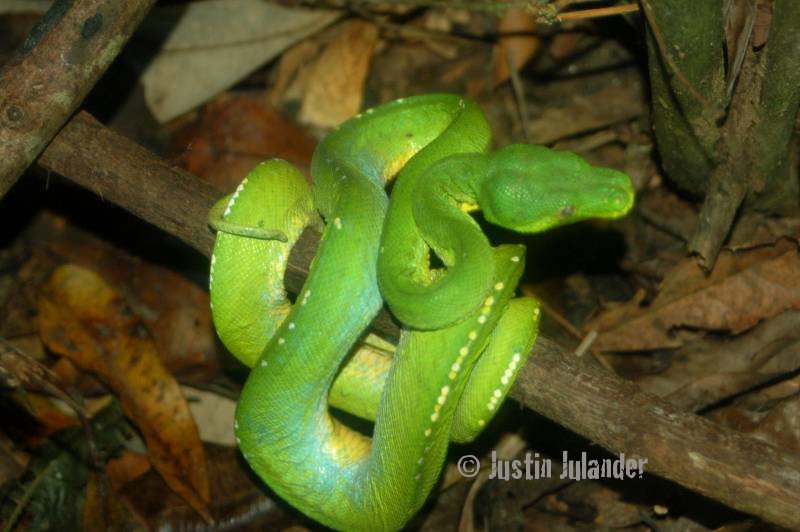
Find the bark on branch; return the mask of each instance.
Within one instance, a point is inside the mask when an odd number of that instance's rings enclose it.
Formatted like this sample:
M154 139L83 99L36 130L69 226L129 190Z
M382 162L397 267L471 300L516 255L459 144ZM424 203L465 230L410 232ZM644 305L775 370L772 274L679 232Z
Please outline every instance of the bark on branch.
M762 441L716 424L642 392L638 386L568 353L547 338L540 338L529 361L510 393L519 402L611 451L648 459L647 470L735 508L788 528L800 528L800 457L785 452ZM183 240L205 255L210 256L212 236L206 225L206 212L220 195L213 187L174 167L123 137L105 128L84 112L74 118L53 141L38 161L47 170L58 173ZM289 287L295 291L300 287L317 244L317 236L307 232L290 257ZM377 328L387 334L397 334L397 328L384 312Z
M45 14L12 59L0 70L0 198L2 198L58 131L64 125L123 47L155 0L133 0L122 2L114 0L79 0L72 2L58 0Z

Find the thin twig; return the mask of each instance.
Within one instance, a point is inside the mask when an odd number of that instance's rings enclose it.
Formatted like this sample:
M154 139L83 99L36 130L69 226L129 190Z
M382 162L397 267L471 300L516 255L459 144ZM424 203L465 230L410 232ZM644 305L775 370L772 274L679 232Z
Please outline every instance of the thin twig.
M639 11L639 6L634 3L622 5L588 9L559 13L556 17L559 22L575 20L599 18L613 16L617 16L625 14L632 13Z
M529 130L528 123L529 117L524 90L518 71L518 66L513 53L513 48L509 46L507 49L506 59L510 78L514 96L520 118L523 135L525 140L529 141Z
M578 347L574 350L574 356L578 357L582 357L591 347L598 335L597 331L591 330L582 340Z
M392 4L417 6L422 7L440 7L466 10L476 12L480 12L501 13L511 9L526 9L535 10L546 4L546 0L513 0L501 2L474 1L442 0L393 0ZM385 4L384 0L349 0L348 4L353 5Z

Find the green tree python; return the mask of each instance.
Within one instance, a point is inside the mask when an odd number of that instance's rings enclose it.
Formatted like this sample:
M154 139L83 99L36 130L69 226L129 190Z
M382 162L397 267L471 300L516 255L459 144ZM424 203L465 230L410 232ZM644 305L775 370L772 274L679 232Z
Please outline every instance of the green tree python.
M524 263L523 245L491 246L470 212L480 208L489 222L520 232L532 233L588 218L619 218L631 208L634 194L628 176L610 169L592 167L575 154L529 145L514 145L490 152L490 128L478 106L457 96L436 94L397 100L366 111L338 127L319 144L311 162L312 188L298 171L280 159L260 163L233 193L211 210L210 223L218 232L211 263L210 288L214 325L227 348L251 369L237 406L234 429L243 457L274 492L313 519L338 530L394 530L402 528L424 503L441 472L449 441L469 441L479 433L499 407L536 339L539 311L535 299L513 297ZM282 283L290 248L308 223L325 227L305 284L292 305ZM364 334L366 329L385 301L403 326L396 348ZM371 438L352 428L331 413L331 406L375 422ZM390 202L384 186L397 175Z

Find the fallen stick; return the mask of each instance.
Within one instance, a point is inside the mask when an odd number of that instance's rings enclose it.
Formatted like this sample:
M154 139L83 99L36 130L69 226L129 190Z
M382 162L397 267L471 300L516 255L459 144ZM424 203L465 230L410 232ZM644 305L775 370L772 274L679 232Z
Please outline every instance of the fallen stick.
M511 391L511 396L520 403L615 453L625 452L626 457L647 459L646 471L671 480L736 509L790 529L800 529L800 458L755 438L714 423L641 391L638 386L569 353L547 338L539 338L531 357ZM203 181L173 166L122 136L107 129L86 113L80 113L57 135L37 162L41 167L61 175L179 238L205 255L210 256L213 237L206 225L206 212L222 193ZM307 231L290 256L287 284L292 291L299 290L317 246L318 236ZM397 327L384 311L373 326L382 333L397 336Z

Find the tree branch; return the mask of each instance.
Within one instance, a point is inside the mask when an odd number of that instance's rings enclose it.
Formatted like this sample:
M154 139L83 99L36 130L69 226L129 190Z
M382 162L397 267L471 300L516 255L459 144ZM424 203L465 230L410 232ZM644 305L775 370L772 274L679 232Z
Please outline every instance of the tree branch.
M760 440L718 425L641 391L638 386L568 353L547 338L540 338L529 361L511 391L511 396L519 402L613 452L624 452L627 456L648 458L646 470L735 508L788 528L800 528L800 457L787 453ZM212 237L206 225L206 213L220 194L207 184L167 163L121 136L106 129L87 114L81 113L75 117L53 141L38 161L46 169L60 174L178 237L206 255L210 255ZM307 232L289 259L290 269L287 284L294 292L299 289L317 245L317 236ZM377 328L386 334L397 335L397 328L383 312Z
M0 192L1 199L73 113L96 82L118 54L155 0L132 0L124 2L113 0L78 0L71 2L62 0L54 2L13 58L0 70Z

